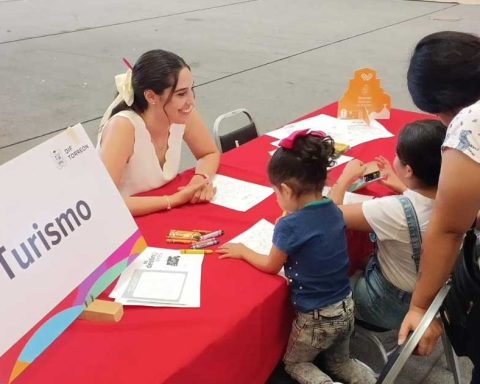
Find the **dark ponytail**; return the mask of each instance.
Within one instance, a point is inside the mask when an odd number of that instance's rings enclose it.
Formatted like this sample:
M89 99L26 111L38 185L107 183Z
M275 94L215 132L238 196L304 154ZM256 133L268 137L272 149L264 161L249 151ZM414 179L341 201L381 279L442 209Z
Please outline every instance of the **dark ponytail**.
M273 155L268 167L268 174L271 184L278 187L283 183L287 184L293 191L296 196L300 196L309 193L321 193L325 184L327 173L327 168L334 165L335 151L333 139L329 136L322 138L308 134L307 136L296 138L292 149L279 148Z
M169 101L177 84L180 70L186 67L190 68L181 57L171 52L162 50L152 50L142 54L133 67L132 72L132 85L134 93L134 100L131 107L127 106L123 101L113 109L110 117L123 110L132 109L138 113L144 112L148 108L148 103L143 95L146 90L151 90L160 96L166 89L171 87L172 90L166 101Z

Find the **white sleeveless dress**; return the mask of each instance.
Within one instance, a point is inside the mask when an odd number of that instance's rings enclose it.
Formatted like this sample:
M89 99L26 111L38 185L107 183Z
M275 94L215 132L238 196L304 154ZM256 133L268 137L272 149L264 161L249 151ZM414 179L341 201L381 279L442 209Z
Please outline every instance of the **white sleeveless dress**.
M162 169L149 133L143 120L137 113L132 110L124 110L113 116L121 116L129 119L135 128L135 137L133 153L127 163L118 187L121 194L124 197L151 190L158 188L175 178L178 173L181 157L181 151L185 126L181 124L172 124L169 128L168 146L165 155L165 162ZM99 135L96 149L100 151L103 132L103 128Z

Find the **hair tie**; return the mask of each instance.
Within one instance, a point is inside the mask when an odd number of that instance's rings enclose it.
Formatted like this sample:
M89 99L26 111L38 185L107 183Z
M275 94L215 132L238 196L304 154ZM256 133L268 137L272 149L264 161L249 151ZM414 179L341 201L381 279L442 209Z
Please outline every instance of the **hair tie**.
M293 149L296 140L301 137L312 136L317 137L321 139L325 139L326 135L323 131L319 131L309 129L305 129L301 130L292 132L289 136L279 141L279 146L285 149L289 150Z

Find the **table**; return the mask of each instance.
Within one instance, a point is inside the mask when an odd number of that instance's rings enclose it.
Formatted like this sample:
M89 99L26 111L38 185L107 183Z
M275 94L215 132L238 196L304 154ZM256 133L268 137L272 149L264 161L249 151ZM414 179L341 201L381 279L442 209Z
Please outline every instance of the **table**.
M104 324L78 320L58 339L17 379L14 383L146 383L230 383L264 383L284 352L291 324L292 314L286 282L282 277L264 274L238 259L219 260L217 254L205 255L202 271L201 309L126 307L123 319L117 324ZM262 217L273 222L281 213L273 195L244 214L211 204L184 207L136 218L137 223L149 245L155 247L167 247L165 237L169 229L223 229L225 233L221 240L227 241L247 229ZM267 186L266 166L273 137L263 136L223 155L218 173ZM354 148L347 154L367 162L379 153L392 160L395 147L395 139L380 139ZM362 267L371 251L371 245L367 240L367 235L349 231L348 237L352 269ZM395 135L404 124L426 116L416 113L394 110L390 120L382 122ZM193 174L191 170L182 173L171 183L149 194L160 195L174 192L178 186L185 185ZM361 192L379 196L391 193L381 185L373 184ZM336 103L302 117L306 118L322 113L336 116ZM343 166L331 170L329 180L336 180ZM102 296L107 297L108 290Z

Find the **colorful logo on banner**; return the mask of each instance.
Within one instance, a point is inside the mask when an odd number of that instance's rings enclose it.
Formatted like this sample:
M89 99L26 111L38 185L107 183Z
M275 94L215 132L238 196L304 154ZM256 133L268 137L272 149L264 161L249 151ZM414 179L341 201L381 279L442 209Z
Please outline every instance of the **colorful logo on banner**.
M146 246L145 241L83 128L78 124L0 167L0 178L2 182L0 194L0 304L4 315L0 316L0 384L11 383L47 348L51 345L97 296L106 289Z
M345 119L361 119L368 123L372 119L390 119L391 99L389 95L385 93L378 78L375 70L368 68L364 68L355 71L353 79L349 81L349 87L343 97L338 104L338 118Z

